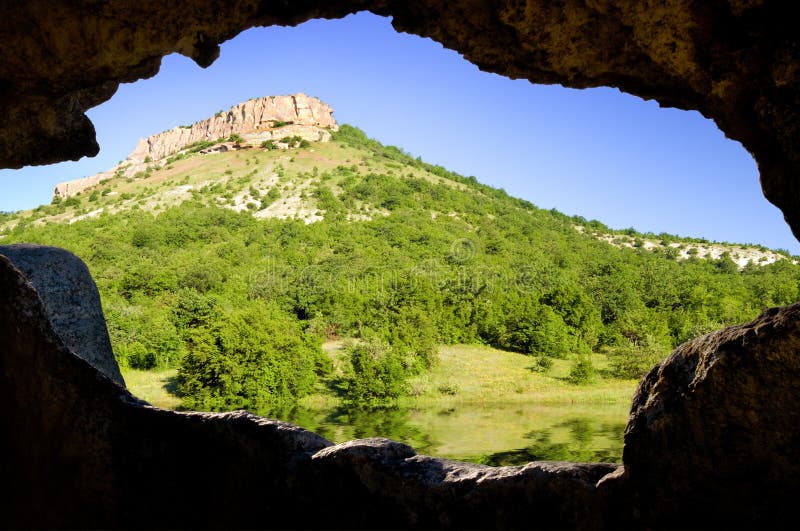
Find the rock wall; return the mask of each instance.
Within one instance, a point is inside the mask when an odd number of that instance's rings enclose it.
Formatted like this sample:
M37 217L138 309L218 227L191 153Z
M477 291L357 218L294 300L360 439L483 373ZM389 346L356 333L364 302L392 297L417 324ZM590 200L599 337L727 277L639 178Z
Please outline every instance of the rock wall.
M624 474L607 478L602 489L614 492L608 497L616 500L615 517L640 522L653 522L664 528L686 528L758 529L765 526L792 529L800 527L800 518L793 506L800 491L800 382L800 303L786 307L769 309L749 323L721 330L682 344L661 364L653 369L640 384L634 396L623 452Z
M122 162L108 171L91 176L57 184L53 192L54 197L65 198L75 195L95 186L119 173L125 176L133 176L136 172L145 170L149 162L157 162L180 151L190 144L201 141L213 141L236 134L256 146L266 140L277 141L286 136L297 136L310 141L330 141L332 131L338 131L338 125L333 116L333 109L318 99L300 93L289 96L272 96L252 99L234 106L228 112L221 112L191 125L178 127L140 140L132 153Z
M93 365L74 355L59 336L43 300L49 300L4 256L0 255L0 300L6 301L0 316L0 397L6 412L0 418L0 468L6 488L0 500L3 527L36 528L480 528L576 529L631 528L798 528L800 517L794 508L800 487L797 453L800 443L800 304L768 311L752 322L685 343L645 378L636 393L625 436L624 465L536 462L522 466L495 468L417 455L409 446L383 439L358 440L336 445L301 428L241 412L218 414L161 411L137 399ZM58 288L40 281L42 291Z
M64 199L79 194L84 191L98 185L106 179L113 177L114 173L112 170L94 175L59 183L55 187L53 191L53 196Z
M177 152L187 145L200 141L213 140L228 137L233 134L243 135L253 133L269 132L277 122L287 123L317 132L318 129L338 130L338 126L333 116L333 109L318 99L299 93L291 96L275 96L253 99L235 106L226 112L221 112L214 116L198 122L188 127L178 127L139 141L135 149L127 158L133 162L144 162L147 158L159 160ZM284 136L290 133L281 131Z

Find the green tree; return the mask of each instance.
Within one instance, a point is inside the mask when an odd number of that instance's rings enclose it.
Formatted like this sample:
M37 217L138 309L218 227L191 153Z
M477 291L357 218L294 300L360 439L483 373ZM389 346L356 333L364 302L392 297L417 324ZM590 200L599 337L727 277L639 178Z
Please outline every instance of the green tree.
M388 343L378 339L371 339L363 341L350 343L344 349L350 363L350 367L344 379L344 396L347 402L357 406L384 406L390 404L406 392L406 378L408 374L398 353L392 349Z

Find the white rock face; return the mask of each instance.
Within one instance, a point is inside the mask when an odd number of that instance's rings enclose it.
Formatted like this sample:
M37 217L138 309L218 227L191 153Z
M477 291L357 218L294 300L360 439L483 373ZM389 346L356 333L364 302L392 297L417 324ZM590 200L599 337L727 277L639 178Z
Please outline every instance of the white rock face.
M275 125L292 124L291 131L282 132L283 136L296 134L307 135L316 140L324 130L339 130L331 107L317 99L299 93L291 96L274 96L250 100L232 107L229 111L221 113L196 123L189 127L180 127L140 140L136 148L128 158L134 162L144 162L148 157L152 160L159 160L177 152L184 147L195 142L226 138L233 134L244 135L257 134L264 139L272 139L272 132L279 129Z
M98 184L121 170L123 175L129 176L145 169L148 163L161 160L180 151L187 146L196 142L218 140L236 134L250 144L257 145L266 140L276 141L287 136L296 136L309 141L330 141L332 131L338 131L338 125L333 116L333 108L316 98L298 93L290 96L272 96L248 100L233 107L228 112L222 112L189 126L181 126L140 140L132 153L119 165L106 172L84 178L57 184L53 196L67 198Z

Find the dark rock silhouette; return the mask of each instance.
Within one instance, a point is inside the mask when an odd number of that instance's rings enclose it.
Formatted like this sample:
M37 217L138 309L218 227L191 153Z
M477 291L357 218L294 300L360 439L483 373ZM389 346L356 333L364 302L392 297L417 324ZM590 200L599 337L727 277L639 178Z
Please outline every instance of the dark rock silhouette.
M240 412L224 414L180 413L156 409L134 397L68 348L52 326L45 306L30 281L4 257L0 255L0 299L7 302L0 316L0 397L8 413L0 418L0 459L8 492L0 498L2 524L13 527L360 527L525 528L684 527L796 527L800 522L792 509L798 490L797 448L800 441L800 358L795 354L800 340L800 305L769 310L751 323L717 332L684 344L644 379L635 396L625 441L624 468L614 464L542 463L496 468L421 456L406 445L382 439L359 440L337 445L298 427Z
M749 323L721 330L682 344L667 359L644 378L633 398L632 414L626 429L623 458L628 499L634 500L642 519L668 527L684 527L688 519L695 525L731 528L758 528L762 522L794 529L800 522L791 508L800 493L800 319L800 303L786 307L769 309Z
M0 168L55 162L98 153L94 129L84 112L110 98L120 83L155 76L163 56L177 52L192 58L200 67L208 67L221 53L218 44L253 26L295 25L314 18L336 18L364 10L391 17L396 30L429 37L458 52L481 69L514 78L578 88L609 86L672 107L697 110L714 121L727 136L742 143L758 162L765 197L781 209L796 234L800 233L800 156L800 114L800 49L792 2L760 0L729 0L717 2L667 2L642 4L640 0L615 0L610 2L491 0L355 0L286 2L254 0L237 1L235 9L222 9L215 0L175 0L168 3L125 0L97 3L31 0L7 5L0 23L0 91L3 97L0 118Z

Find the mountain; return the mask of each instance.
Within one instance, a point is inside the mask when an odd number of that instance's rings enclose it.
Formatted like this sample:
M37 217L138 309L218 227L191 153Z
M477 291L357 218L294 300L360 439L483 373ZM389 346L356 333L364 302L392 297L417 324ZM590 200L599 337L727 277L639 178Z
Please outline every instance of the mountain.
M177 367L187 408L275 410L319 387L321 381L335 382L336 392L355 403L382 403L409 391L403 382L435 364L437 344L484 343L537 357L536 369L546 371L552 357L573 360L572 380L579 383L597 376L592 364L602 356L609 368L603 377L638 377L680 342L711 330L754 317L764 307L789 303L799 298L800 268L788 254L762 248L610 229L599 222L539 209L530 203L372 140L354 126L336 124L330 107L313 98L299 95L251 100L191 126L173 129L141 141L132 154L112 171L58 186L51 205L0 217L0 241L44 243L68 248L87 261L100 289L114 349L121 364L134 367ZM336 367L320 348L325 338L352 338L345 365Z
M54 188L54 197L65 198L75 195L113 177L131 177L147 170L151 161L159 161L182 151L192 150L203 154L214 151L224 151L238 148L240 142L250 147L267 142L278 142L283 138L299 138L308 141L330 141L330 132L338 130L332 109L318 99L299 93L291 96L274 96L252 99L234 106L227 112L220 111L213 116L188 126L180 126L139 141L133 152L123 161L106 172L76 180L60 183ZM224 140L232 138L238 142Z

